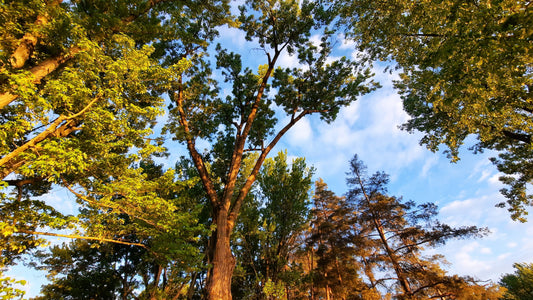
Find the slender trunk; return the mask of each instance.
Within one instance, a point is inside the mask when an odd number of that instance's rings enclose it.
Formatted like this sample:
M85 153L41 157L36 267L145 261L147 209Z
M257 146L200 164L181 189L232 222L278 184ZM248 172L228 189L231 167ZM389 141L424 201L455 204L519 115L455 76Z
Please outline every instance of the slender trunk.
M231 289L231 281L236 261L231 252L230 243L230 239L231 231L228 227L228 213L225 208L221 208L218 212L217 220L216 239L214 243L214 250L212 264L212 268L207 288L208 298L210 300L232 300Z
M406 295L412 296L412 291L409 283L406 277L404 272L399 263L398 258L394 252L390 247L385 236L384 230L380 222L373 215L374 223L379 235L388 257L390 258L392 264L396 274L399 282Z
M369 196L366 191L359 172L356 171L357 178L367 204L370 210L371 215L373 224L375 228L378 233L383 246L387 254L390 259L396 274L399 282L405 294L410 298L412 295L412 291L409 283L399 263L397 255L394 252L390 247L386 238L384 229L381 222L378 215L377 217L372 210L372 202Z
M188 289L187 294L187 299L190 300L192 299L194 294L197 277L198 276L198 272L194 272L191 277L191 282ZM177 297L176 298L177 300Z

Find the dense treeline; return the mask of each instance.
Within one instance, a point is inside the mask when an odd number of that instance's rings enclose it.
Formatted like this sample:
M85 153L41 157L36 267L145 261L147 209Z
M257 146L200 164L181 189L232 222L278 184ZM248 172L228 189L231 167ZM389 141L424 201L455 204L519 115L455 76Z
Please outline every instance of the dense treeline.
M423 250L443 244L449 239L479 237L486 233L486 229L473 226L454 228L436 221L437 207L432 203L418 204L387 195L388 176L383 171L367 176L364 164L355 156L351 162L351 171L347 180L351 187L344 197L336 196L322 180L317 181L311 194L311 177L313 172L301 158L288 163L286 154L280 153L275 158L267 160L233 234L232 249L237 262L232 282L232 295L238 299L495 299L503 294L497 285L476 282L473 278L447 274L438 263L445 260L439 255L424 256ZM42 296L36 299L157 299L180 298L195 299L202 298L206 291L207 266L200 264L195 267L175 261L163 262L151 253L137 247L126 245L100 244L84 241L75 241L69 244L52 247L51 252L41 254L40 268L48 271L51 282L42 289Z
M315 114L322 122L333 122L341 109L376 89L368 63L374 59L394 59L402 75L396 85L403 97L405 110L412 116L404 128L425 132L422 142L435 152L444 143L454 161L465 138L472 133L480 140L473 150L493 149L499 151L499 159L493 159L509 188L502 190L513 218L525 222L526 208L533 198L526 192L532 176L531 27L530 3L511 1L467 2L395 1L382 5L374 1L246 0L237 8L228 0L4 0L0 2L0 214L0 275L27 254L39 255L43 268L50 270L52 284L43 290L44 297L132 297L156 299L203 297L216 300L237 297L299 297L298 292L316 297L352 297L351 293L403 297L458 297L446 288L452 285L464 293L492 292L464 278L446 276L441 269L419 255L422 245L434 246L449 238L481 234L478 228L452 228L431 221L436 209L430 205L420 206L386 195L384 174L366 177L356 159L352 163L351 190L343 200L327 191L323 183L317 184L313 206L307 196L312 172L302 161L288 162L283 154L271 159L273 147L302 119ZM223 25L239 30L260 54L250 67L240 54L215 43ZM80 214L68 216L39 196L51 194L53 188L63 188L76 198ZM358 42L361 58L332 56L339 33ZM35 253L39 246L47 244L46 236L64 236L77 239L69 245L51 248L49 253ZM21 294L11 286L11 279L0 276L0 289L9 296ZM284 54L297 58L298 67L282 66ZM188 156L172 163L164 158L184 150ZM331 222L329 216L347 219L344 224ZM84 276L71 275L86 269Z

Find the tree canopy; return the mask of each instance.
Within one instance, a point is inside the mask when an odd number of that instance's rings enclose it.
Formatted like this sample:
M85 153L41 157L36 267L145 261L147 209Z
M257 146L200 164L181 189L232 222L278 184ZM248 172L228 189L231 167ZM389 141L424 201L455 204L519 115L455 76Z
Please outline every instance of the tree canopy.
M341 22L347 26L347 32L357 40L359 48L367 53L371 59L394 60L401 71L401 77L395 84L402 97L405 111L412 117L402 128L411 131L417 130L424 133L421 143L426 144L429 149L437 151L441 145L445 145L450 158L455 162L459 157L459 149L469 135L474 135L478 142L470 148L477 153L485 149L496 150L500 157L492 160L503 175L500 180L509 186L501 190L507 198L507 205L513 219L525 222L526 206L532 204L533 196L526 191L533 179L533 139L533 101L532 94L533 82L531 44L533 33L533 19L529 2L525 1L385 1L334 1L333 8L341 11L342 18Z

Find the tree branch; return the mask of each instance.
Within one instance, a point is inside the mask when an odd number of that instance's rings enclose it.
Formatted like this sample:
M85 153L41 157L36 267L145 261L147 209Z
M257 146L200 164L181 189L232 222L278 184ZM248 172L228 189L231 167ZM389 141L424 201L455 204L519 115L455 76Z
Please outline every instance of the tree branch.
M107 208L120 211L120 212L125 214L131 217L142 221L160 230L164 231L164 228L163 228L152 221L146 219L135 214L133 215L122 207L120 206L107 205L99 202L95 201L89 199L83 195L77 192L62 178L62 181L66 188L77 197L86 202L93 205L100 207Z
M82 50L79 46L72 46L67 53L62 54L55 57L49 58L43 61L36 66L30 69L30 71L33 76L33 83L38 84L45 77L57 69L63 64L69 60ZM26 33L20 42L19 46L11 56L10 61L14 68L22 68L31 55L32 49L38 42L38 38L32 34ZM145 14L158 4L170 0L149 0L145 8L136 14L132 14L122 20L119 27L111 28L115 32L119 32L127 24L132 22L143 14ZM6 92L0 95L0 109L8 105L20 96L7 92ZM47 22L46 18L42 16L39 16L36 22ZM49 5L56 5L62 2L62 0L56 0Z
M179 85L177 97L176 101L179 113L179 123L183 128L185 132L187 147L190 154L202 181L202 183L209 199L213 207L213 209L217 209L219 205L217 194L210 176L208 171L201 156L197 151L195 147L195 141L191 134L188 122L185 111L183 107L184 97L182 84L182 80L180 77L179 81Z
M138 246L151 251L151 249L145 245L141 243L129 242L130 241L110 239L99 237L93 237L77 235L69 234L61 234L46 232L33 231L29 230L22 229L18 229L15 233L19 233L37 235L52 236L57 237L61 237L73 239L81 239L98 241L103 242L107 242L126 245L134 246Z
M531 135L518 133L505 130L502 130L502 133L508 138L526 143L526 144L530 144L531 142Z
M293 119L282 129L278 133L274 138L262 152L255 164L253 169L251 173L248 177L245 183L241 189L233 206L228 217L228 224L230 227L230 232L234 226L244 199L250 190L252 185L255 181L257 175L264 161L269 153L274 147L285 133L300 120L310 112L308 111L304 111L299 115Z
M40 37L37 33L26 32L23 37L19 40L19 44L15 50L11 55L9 59L11 66L15 69L19 69L23 67L26 63L32 54L36 45L39 41ZM48 16L44 15L38 15L33 25L42 26L48 24ZM51 6L56 6L60 4L63 0L56 0L46 4L46 5Z
M10 161L28 149L33 148L39 143L51 136L56 136L58 137L67 135L78 128L74 125L75 121L74 119L80 116L86 112L93 104L99 100L99 97L96 97L79 112L75 114L70 116L66 116L62 115L52 122L50 126L45 130L21 146L6 155L0 159L0 167L3 167L6 163ZM60 126L65 120L67 122ZM13 171L12 169L6 176ZM7 172L6 170L1 173ZM6 177L4 176L2 179Z
M281 52L276 51L263 78L250 112L246 120L246 124L241 133L238 132L236 136L235 146L233 151L229 169L228 176L222 199L222 204L226 210L230 211L231 201L235 187L236 181L240 168L244 151L245 144L259 108L259 104L262 100L263 94L280 53ZM234 224L230 222L229 226L233 228Z
M43 78L51 73L57 69L61 65L69 60L75 55L81 51L81 48L74 46L72 46L67 54L63 54L55 57L49 58L43 61L34 67L29 70L33 77L33 83L36 84L40 83ZM20 96L13 94L9 92L4 92L6 93L0 94L0 109L8 105Z

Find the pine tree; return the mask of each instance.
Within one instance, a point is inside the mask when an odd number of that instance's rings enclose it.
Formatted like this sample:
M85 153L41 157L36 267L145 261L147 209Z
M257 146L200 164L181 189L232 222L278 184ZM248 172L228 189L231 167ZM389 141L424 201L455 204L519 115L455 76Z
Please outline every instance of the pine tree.
M494 297L499 295L498 290L492 287L482 287L470 278L449 275L439 266L440 256L423 257L422 251L428 247L434 247L446 243L449 239L458 238L479 237L484 235L488 232L486 228L479 228L475 226L469 226L453 228L436 220L437 208L434 204L428 203L416 205L413 201L405 201L401 198L387 195L388 175L382 172L377 172L371 176L366 175L366 166L355 156L350 162L350 170L347 182L351 188L347 195L347 200L353 204L357 220L355 227L367 229L359 230L365 234L358 238L369 240L365 243L375 245L379 251L374 252L368 257L359 257L364 266L366 261L372 261L375 265L370 267L369 274L374 270L374 277L377 270L387 270L387 275L378 282L392 291L397 299L426 299L430 298L451 299L481 299L488 294ZM388 286L387 282L392 280L393 284ZM372 281L376 282L375 277Z

